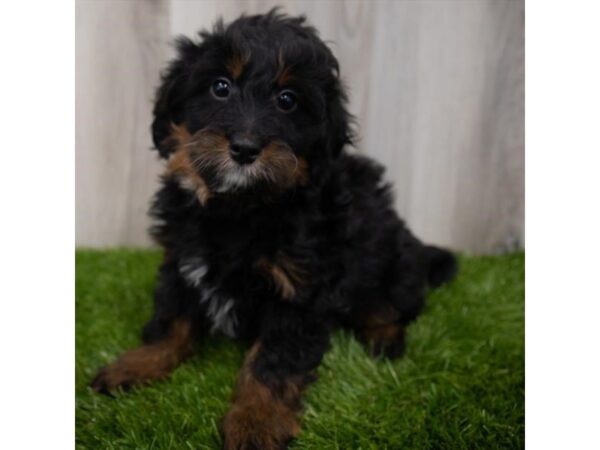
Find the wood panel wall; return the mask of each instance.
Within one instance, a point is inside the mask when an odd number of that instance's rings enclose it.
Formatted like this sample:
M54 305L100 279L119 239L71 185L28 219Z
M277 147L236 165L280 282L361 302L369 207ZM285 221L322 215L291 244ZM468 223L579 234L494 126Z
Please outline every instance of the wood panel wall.
M230 20L242 13L264 12L277 4L290 14L305 14L330 44L340 61L342 75L350 90L351 111L359 118L359 151L372 156L388 166L388 178L394 182L397 210L422 239L472 253L493 252L522 247L524 232L524 8L522 0L357 0L353 1L189 0L130 0L100 1L80 0L76 9L76 114L77 118L76 155L76 243L81 246L148 245L146 211L161 165L150 150L151 100L160 69L172 54L169 41L176 34L194 35L200 28L210 27L218 15Z

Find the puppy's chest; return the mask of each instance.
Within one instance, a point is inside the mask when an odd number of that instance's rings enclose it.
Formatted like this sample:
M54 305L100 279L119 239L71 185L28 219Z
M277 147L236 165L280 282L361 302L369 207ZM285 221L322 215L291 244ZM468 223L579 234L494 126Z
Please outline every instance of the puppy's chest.
M251 312L256 310L257 295L261 299L270 298L278 301L293 302L301 298L300 292L306 287L307 269L283 252L277 252L273 255L256 257L241 263L226 263L199 256L187 257L180 260L179 271L185 283L197 293L197 301L202 307L206 317L211 324L211 332L220 332L230 337L238 337L241 329L245 329Z

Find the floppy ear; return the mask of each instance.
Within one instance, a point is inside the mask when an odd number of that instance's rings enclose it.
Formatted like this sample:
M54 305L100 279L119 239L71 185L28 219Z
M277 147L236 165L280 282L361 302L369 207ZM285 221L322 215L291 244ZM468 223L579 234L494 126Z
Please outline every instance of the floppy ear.
M187 38L181 37L176 40L177 57L169 65L161 78L161 83L157 90L153 112L154 118L152 125L152 134L154 145L161 157L166 158L174 151L175 140L170 139L173 125L181 123L184 119L184 105L188 90L190 69L193 62L199 55L200 47Z
M345 88L339 76L340 70L338 61L329 47L328 47L314 36L317 41L316 45L322 49L320 65L327 68L329 73L325 76L328 81L325 89L327 116L327 152L330 157L335 157L339 156L345 145L352 145L354 141L354 134L353 127L355 120L353 116L348 112L347 107L348 100Z
M336 157L340 154L344 146L353 144L354 133L351 126L354 120L353 116L346 110L347 98L344 88L336 75L336 79L327 91L327 142L328 152L331 156Z

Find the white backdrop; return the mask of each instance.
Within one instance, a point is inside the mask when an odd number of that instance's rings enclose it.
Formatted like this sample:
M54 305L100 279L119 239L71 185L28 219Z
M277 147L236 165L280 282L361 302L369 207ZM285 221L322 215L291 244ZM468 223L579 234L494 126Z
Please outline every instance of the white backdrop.
M146 212L162 166L151 148L150 131L152 99L160 70L173 53L169 43L176 34L194 35L200 28L210 27L219 15L230 21L241 13L264 12L277 4L290 14L304 13L332 46L340 61L342 75L350 89L350 109L359 118L359 151L372 156L388 167L388 177L395 185L397 209L420 238L471 253L495 252L523 246L524 223L524 8L522 0L423 0L337 1L151 0L105 1L79 0L76 6L76 241L78 246L149 246L146 230L149 224Z

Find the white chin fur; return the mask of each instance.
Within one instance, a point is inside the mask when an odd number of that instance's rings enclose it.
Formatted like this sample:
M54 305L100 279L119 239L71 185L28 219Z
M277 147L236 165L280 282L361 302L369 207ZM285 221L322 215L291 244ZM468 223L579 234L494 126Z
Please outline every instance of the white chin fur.
M215 191L222 193L244 189L250 186L257 178L258 168L257 163L241 166L237 165L227 170L222 176L220 185Z

